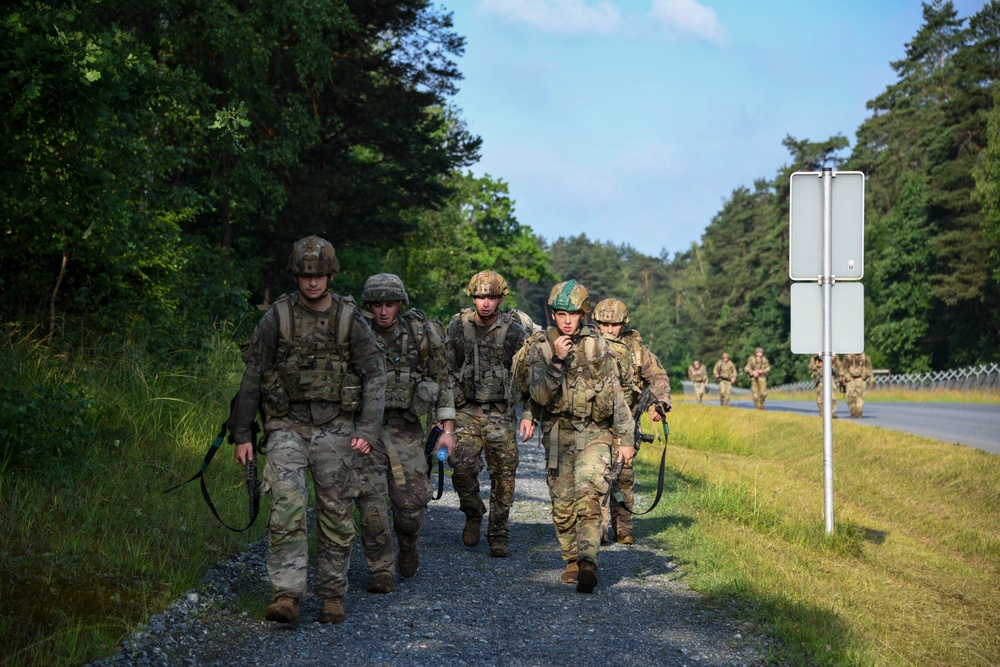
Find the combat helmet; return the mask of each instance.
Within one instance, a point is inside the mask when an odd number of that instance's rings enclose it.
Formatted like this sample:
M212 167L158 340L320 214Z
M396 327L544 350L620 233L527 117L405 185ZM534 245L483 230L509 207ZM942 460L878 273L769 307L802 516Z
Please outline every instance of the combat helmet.
M325 240L317 236L308 236L294 243L290 252L288 262L288 270L293 274L299 276L313 276L326 275L339 271L339 263L332 245Z
M494 297L501 298L509 294L508 285L504 278L497 272L487 270L476 273L471 279L466 290L466 295L473 298L480 297Z
M621 300L613 298L609 298L598 302L593 311L591 317L595 322L615 325L620 324L627 325L630 320L628 308Z
M555 311L575 312L579 311L585 314L590 311L589 293L586 287L573 279L555 285L552 289L547 304Z
M397 275L386 273L380 273L369 277L364 284L362 295L362 301L366 303L372 303L398 301L402 302L405 306L409 305L408 297L401 279Z

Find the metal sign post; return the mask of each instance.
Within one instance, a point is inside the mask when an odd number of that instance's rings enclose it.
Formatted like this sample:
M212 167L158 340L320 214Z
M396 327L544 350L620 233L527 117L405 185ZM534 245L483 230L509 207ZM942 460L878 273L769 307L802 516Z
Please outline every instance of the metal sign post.
M864 174L857 172L836 173L825 167L821 172L797 172L791 176L790 213L790 252L789 275L792 280L817 282L821 292L820 325L821 336L814 336L816 312L813 287L793 285L791 307L791 348L794 353L814 353L818 342L822 361L822 392L824 491L824 513L826 534L833 535L834 529L832 402L833 398L833 358L835 353L863 352L863 287L839 290L835 299L834 287L839 273L840 280L860 280L863 275ZM841 176L840 186L834 187L836 176ZM839 336L833 335L836 320ZM835 303L838 316L835 321Z

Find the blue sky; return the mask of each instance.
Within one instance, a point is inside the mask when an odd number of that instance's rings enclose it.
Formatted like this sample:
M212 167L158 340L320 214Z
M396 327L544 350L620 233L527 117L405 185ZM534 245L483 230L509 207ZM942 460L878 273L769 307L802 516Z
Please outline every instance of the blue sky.
M865 105L897 79L889 63L903 58L905 46L922 24L922 6L918 0L841 0L836 3L771 0L453 0L443 4L453 15L456 31L467 38L466 53L457 63L465 77L455 101L471 130L483 138L482 158L472 171L507 181L519 221L549 240L584 233L592 239L628 244L650 255L683 251L696 241L732 191L759 178L772 179L790 157L781 142L785 136L820 141L840 133L854 143L856 129L870 115ZM959 16L969 17L983 6L983 0L955 0Z

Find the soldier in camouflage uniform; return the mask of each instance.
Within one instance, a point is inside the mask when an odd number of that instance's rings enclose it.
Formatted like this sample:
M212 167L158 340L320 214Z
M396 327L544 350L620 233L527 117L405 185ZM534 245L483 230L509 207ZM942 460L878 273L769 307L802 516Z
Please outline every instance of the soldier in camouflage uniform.
M840 366L846 383L851 418L861 418L865 397L868 389L873 386L873 371L870 358L864 353L847 355Z
M640 397L648 386L664 412L669 412L672 406L669 379L665 370L651 350L641 342L641 335L635 329L623 330L630 320L627 307L621 300L611 298L603 300L595 306L591 318L597 325L617 360L621 370L620 381L629 410L633 411ZM613 497L608 504L612 507L603 507L602 541L607 534L607 527L612 527L618 542L624 544L634 544L632 513L634 497L634 471L631 459L624 467L618 479L618 485L623 497L621 505ZM650 419L656 422L662 419L654 404L649 409ZM612 461L617 459L617 447L612 449Z
M590 594L598 584L597 567L601 535L601 503L608 490L613 447L626 463L633 457L634 424L620 385L618 367L609 345L595 328L581 321L590 309L588 290L573 279L553 286L548 302L557 325L530 337L526 355L528 393L538 406L548 469L547 479L552 505L553 522L566 567L560 578L567 583L575 583L578 591Z
M754 403L757 409L763 410L766 396L767 380L767 376L770 370L770 363L764 355L763 348L757 347L753 355L748 358L744 369L750 378L751 386L751 391Z
M316 591L324 600L319 622L340 623L344 617L342 598L347 591L350 550L355 531L351 501L359 493L358 458L368 455L378 438L383 416L385 368L382 354L367 323L351 299L329 292L330 279L340 267L331 244L313 235L294 243L289 258L289 269L294 275L299 291L280 297L263 316L243 353L247 365L230 425L235 444L235 459L243 465L252 458L251 425L260 404L267 418L264 428L268 438L262 489L271 496L267 569L275 601L265 612L267 620L294 624L299 618L299 600L306 595L308 556L306 471L311 472L315 489L318 533Z
M480 271L470 281L465 293L474 300L474 307L453 316L445 335L445 354L454 389L454 403L457 410L456 448L449 461L453 468L452 481L466 519L462 534L463 544L474 548L480 541L481 521L487 509L481 498L478 477L485 458L491 481L490 506L487 534L492 557L509 556L509 513L514 500L515 474L519 459L514 427L515 404L508 400L507 390L512 359L528 335L519 321L508 312L501 312L498 308L509 291L504 277L494 271ZM524 441L532 436L534 428L529 411L521 421L519 432Z
M823 413L823 357L819 354L815 354L811 359L808 366L814 379L816 390L816 396L817 404L821 417ZM837 355L833 355L832 381L836 383L841 374L841 363ZM837 419L835 391L831 391L831 406L832 418Z
M371 326L384 351L386 372L385 409L380 438L361 465L361 491L357 500L360 512L363 549L372 574L368 590L374 593L388 593L394 589L394 553L387 511L387 498L391 500L393 526L399 546L398 571L404 577L413 577L419 565L417 538L423 522L424 510L432 495L427 473L427 463L423 448L424 434L420 416L443 429L437 448L445 447L450 454L454 449L455 413L451 383L444 357L444 330L438 322L428 320L420 310L401 311L410 303L402 281L395 275L382 273L370 277L363 287L362 300L370 310Z
M700 360L694 360L693 365L688 367L688 375L689 379L694 385L697 403L702 404L703 397L707 391L708 376L706 368L701 364Z
M736 379L737 371L735 364L731 361L728 353L723 353L722 357L714 366L713 373L719 385L721 406L730 406L732 386Z

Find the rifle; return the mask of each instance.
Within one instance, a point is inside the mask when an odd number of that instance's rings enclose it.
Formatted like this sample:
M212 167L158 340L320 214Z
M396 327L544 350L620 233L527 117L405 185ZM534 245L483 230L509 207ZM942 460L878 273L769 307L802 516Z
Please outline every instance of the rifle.
M264 446L263 440L258 446L257 438L260 428L255 418L251 425L251 440L255 457L247 462L245 473L245 483L248 494L248 502L249 520L246 526L242 528L235 528L226 523L219 515L211 499L205 483L204 475L213 458L225 439L228 431L228 442L235 443L234 438L229 428L229 424L239 393L230 401L230 415L222 424L218 433L205 456L199 471L186 481L165 490L163 494L171 492L195 480L200 479L202 495L213 514L222 525L233 532L242 532L250 528L255 521L259 512L261 483L257 478L257 455L263 452Z
M442 432L441 428L435 426L430 429L424 445L424 449L428 470L427 474L429 479L431 476L433 463L437 462L438 470L438 478L437 493L431 500L438 500L443 496L444 476L444 466L443 461L435 457L434 450Z
M651 405L655 405L655 410L661 417L664 439L664 447L660 462L656 495L652 505L642 512L634 512L623 504L623 496L618 484L618 479L624 467L625 463L623 458L615 462L610 470L611 482L603 500L601 504L607 505L612 497L633 516L643 515L653 510L657 505L662 495L665 473L665 464L666 446L669 433L669 427L666 420L666 413L661 402L657 401L653 396L650 387L646 387L632 415L635 421L635 431L634 448L637 456L642 442L655 442L655 435L643 433L641 426L641 418Z

